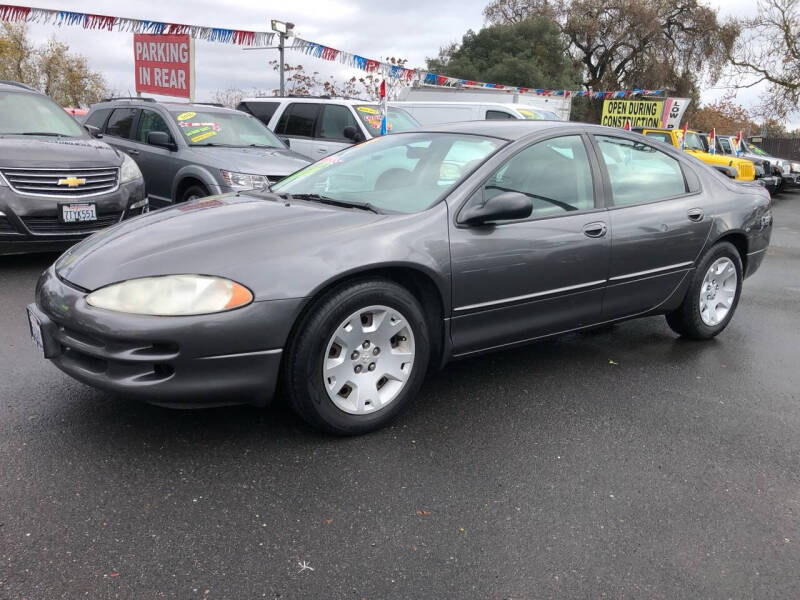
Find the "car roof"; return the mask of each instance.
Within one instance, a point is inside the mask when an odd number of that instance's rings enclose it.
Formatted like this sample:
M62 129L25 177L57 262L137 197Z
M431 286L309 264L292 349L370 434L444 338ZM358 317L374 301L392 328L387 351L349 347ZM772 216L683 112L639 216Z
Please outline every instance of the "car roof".
M125 106L133 108L152 108L155 106L161 106L172 112L194 110L198 112L241 112L230 108L217 106L210 104L181 102L165 101L159 101L149 98L111 98L94 104L89 108L102 107L116 107Z
M8 80L0 80L0 90L8 92L23 92L34 93L40 95L44 95L40 91L26 84L19 82Z
M474 121L464 121L427 126L423 126L414 130L410 130L409 134L415 131L438 132L447 132L480 135L502 138L510 140L515 140L540 131L551 129L568 128L578 126L588 130L608 130L609 128L581 123L562 121L534 120L478 120Z
M271 96L269 97L253 97L243 98L240 102L283 102L281 101L302 102L332 103L339 104L359 105L370 104L378 104L377 100L358 99L334 97L328 98L309 96Z

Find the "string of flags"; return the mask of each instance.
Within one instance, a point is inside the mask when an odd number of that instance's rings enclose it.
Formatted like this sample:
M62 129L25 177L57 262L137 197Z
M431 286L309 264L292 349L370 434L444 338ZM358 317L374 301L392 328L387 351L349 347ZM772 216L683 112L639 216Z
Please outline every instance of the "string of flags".
M276 34L272 32L231 29L102 15L15 5L0 4L0 22L22 22L50 25L79 27L86 29L163 35L172 34L186 34L195 39L244 46L268 46L273 44ZM621 99L644 96L659 96L664 94L664 90L635 88L631 90L608 91L582 90L555 90L504 85L450 77L400 65L372 59L295 37L287 48L304 54L366 72L421 85L435 86L492 89L515 93L569 98L586 97L594 99Z

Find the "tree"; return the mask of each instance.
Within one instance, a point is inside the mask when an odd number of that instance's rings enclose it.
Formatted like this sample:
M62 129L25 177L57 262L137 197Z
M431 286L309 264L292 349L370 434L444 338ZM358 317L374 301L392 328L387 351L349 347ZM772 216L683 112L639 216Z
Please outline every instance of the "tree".
M784 117L800 108L800 8L798 0L758 0L757 17L731 21L729 25L729 34L722 39L724 48L738 80L738 87L750 87L765 82L769 85L763 97L759 112L763 117Z
M718 23L715 11L698 0L536 0L493 0L483 12L489 23L520 23L533 17L551 18L563 36L571 56L581 66L583 86L597 90L612 90L632 87L653 88L667 87L677 95L687 95L696 85L701 74L711 81L717 80L725 63L726 55L719 42L721 34L735 39L735 29Z
M368 73L361 77L352 77L342 82L338 81L333 75L323 80L317 71L308 73L302 65L291 65L287 63L284 65L285 81L285 90L287 94L308 95L328 95L332 97L355 98L361 98L367 100L377 100L380 96L380 85L385 79L388 99L394 99L406 82L398 78L386 77L380 73ZM408 60L388 56L384 61L393 65L404 66ZM279 63L276 59L269 62L275 71L279 70ZM270 94L276 97L280 93L278 89L273 89Z
M486 27L477 32L470 30L464 35L460 44L451 44L440 49L438 58L427 58L427 67L429 71L457 78L533 88L570 89L580 82L580 74L566 52L566 46L561 38L557 24L546 18L532 18L506 24L498 24Z
M703 131L709 131L715 127L720 133L733 134L741 130L745 135L749 132L755 131L756 126L747 110L742 106L734 102L733 98L723 98L711 103L707 104L698 109L691 118L687 120L691 128Z
M101 74L90 69L86 56L69 52L69 46L53 37L36 49L29 40L27 28L24 24L12 24L4 23L0 31L0 78L18 81L28 84L49 96L60 105L77 107L90 105L110 95L108 85Z

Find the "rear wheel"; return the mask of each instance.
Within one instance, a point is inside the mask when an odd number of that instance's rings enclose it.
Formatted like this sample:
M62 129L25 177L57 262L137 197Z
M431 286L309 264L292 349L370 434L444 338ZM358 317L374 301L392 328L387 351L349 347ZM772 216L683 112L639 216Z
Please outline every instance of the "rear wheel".
M291 406L308 423L327 432L340 435L360 434L383 427L398 415L419 390L428 367L430 347L427 323L418 301L408 290L388 280L372 279L344 285L331 291L316 303L287 349L283 375Z
M737 307L742 285L742 265L740 256L736 248L728 242L723 242L714 246L704 255L692 277L692 281L683 302L679 308L666 316L669 326L681 336L693 339L709 339L717 335L728 325Z
M208 191L203 185L199 184L193 184L185 190L181 196L180 201L182 202L186 202L206 197L210 194Z

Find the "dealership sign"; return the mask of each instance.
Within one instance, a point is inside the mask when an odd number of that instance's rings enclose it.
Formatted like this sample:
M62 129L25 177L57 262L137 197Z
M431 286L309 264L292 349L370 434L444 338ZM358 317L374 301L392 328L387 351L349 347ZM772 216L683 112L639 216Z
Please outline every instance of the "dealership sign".
M679 128L681 120L690 102L690 98L667 98L664 106L663 121L662 128L673 129Z
M146 92L162 95L179 97L194 100L194 40L188 35L162 35L134 34L135 74L135 88L137 93Z
M660 128L662 120L663 101L645 100L605 100L603 107L601 125L622 128L629 122L632 127Z

